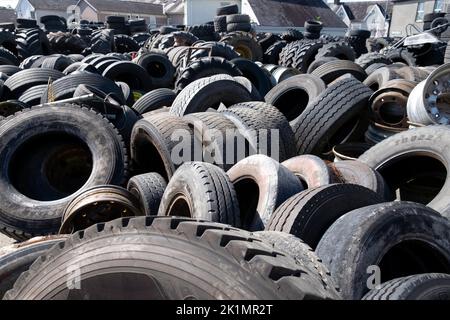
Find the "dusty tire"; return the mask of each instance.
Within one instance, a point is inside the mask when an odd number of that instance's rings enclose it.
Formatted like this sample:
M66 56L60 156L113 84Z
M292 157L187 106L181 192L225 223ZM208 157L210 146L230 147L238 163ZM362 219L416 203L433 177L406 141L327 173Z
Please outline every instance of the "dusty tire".
M394 279L380 285L380 287L373 289L363 297L363 300L448 300L450 293L450 277L448 274L432 273L427 274L415 275L412 276Z
M364 111L367 107L367 103L372 91L353 77L349 79L341 80L330 86L310 104L300 116L293 128L297 141L297 154L311 154L320 156L329 151L335 145L340 143L335 143L334 141L345 139L351 140L353 136L358 136L360 129L358 129L364 122Z
M16 73L10 77L5 81L4 86L9 89L8 96L11 98L17 98L21 95L27 90L35 86L39 85L48 84L49 78L53 81L64 77L64 74L60 71L48 69L25 69L27 70L20 71Z
M180 158L180 162L174 163L172 159L172 154L179 141L174 141L172 135L177 133L177 129L192 139L189 142L193 149L195 143L193 131L181 117L171 115L167 112L152 114L147 116L137 122L133 129L131 137L131 157L139 174L152 172L159 173L168 182L178 167L183 163ZM194 160L193 154L183 154L182 158L187 158L189 162Z
M373 52L365 54L364 54L359 57L359 58L354 61L364 69L367 69L370 65L378 63L382 63L387 65L392 64L392 60L387 57L384 54Z
M316 289L304 268L294 259L276 250L270 245L254 237L250 233L221 224L200 222L184 218L140 217L131 219L126 218L95 226L81 233L74 235L62 246L52 249L44 258L37 261L31 270L20 277L13 289L6 294L5 299L55 299L59 298L78 299L88 296L92 299L204 299L253 299L257 300L286 299L320 299L329 298ZM59 295L49 287L38 283L51 283L50 278L63 286L67 280L67 270L73 263L77 260L81 276L81 290L66 290ZM192 264L193 255L201 260L203 265ZM57 257L60 262L60 269L55 267L56 259L52 257ZM171 287L163 285L170 278ZM250 255L254 256L249 262L245 259ZM143 251L134 246L138 242ZM98 254L88 255L94 249ZM87 268L97 271L90 274ZM167 249L174 254L167 256ZM151 282L146 281L151 274ZM135 291L136 286L142 289ZM169 278L163 275L169 273Z
M167 183L163 177L157 173L149 173L146 174L135 176L130 179L128 183L127 188L139 201L141 210L146 216L157 215L162 198L165 190L167 186Z
M366 188L357 185L345 184L333 184L309 189L293 196L284 202L273 214L266 227L266 230L286 232L291 234L305 241L311 248L315 249L320 240L327 230L336 220L350 211L383 202L382 198L372 191Z
M368 272L368 268L372 266L380 267L381 283L402 276L431 272L437 272L448 273L450 269L450 222L433 210L419 204L404 202L392 202L361 208L348 213L336 221L327 231L315 251L329 269L341 291L344 299L361 299L368 291L369 277L372 273Z
M324 290L324 296L328 296L333 299L335 299L340 296L338 292L339 290L335 284L328 269L323 265L319 257L315 254L313 249L312 249L300 239L290 234L284 232L270 231L259 231L252 234L256 237L272 245L274 249L282 251L291 256L299 262L307 270L309 275L313 276L317 282L315 287L319 290Z
M155 88L169 88L173 86L175 71L175 69L171 62L168 59L168 58L158 54L145 54L138 57L135 61L137 64L144 68L151 77L152 83Z
M341 161L333 163L329 163L328 166L334 174L339 182L343 183L359 185L371 190L376 193L386 201L391 199L391 191L382 176L376 171L363 162L348 160L346 161Z
M241 227L241 221L236 193L234 188L228 177L223 170L211 164L198 162L192 162L181 166L175 173L169 182L162 198L158 214L164 216L182 216L195 218L213 222L227 223L235 227Z
M340 182L336 176L335 172L330 168L326 164L323 160L318 157L310 155L304 155L292 158L281 163L285 167L293 173L299 178L303 185L305 190L307 189L319 187L324 186L335 183Z
M334 42L332 43L326 44L320 49L319 50L315 58L316 59L318 59L322 57L335 57L341 60L355 61L355 52L353 48L345 43L346 42Z
M270 79L262 69L257 65L253 62L247 59L239 58L231 60L231 61L242 73L244 77L248 78L256 88L259 93L264 96L272 89L272 85Z
M15 282L23 272L27 271L34 261L44 254L55 245L66 240L68 236L62 235L57 236L39 237L31 239L25 242L0 248L0 298L3 298L4 294L9 290L12 289Z
M151 91L144 95L135 102L132 107L135 111L142 115L142 114L159 109L165 107L171 107L172 104L176 97L176 95L172 90L165 88L156 89Z
M310 75L303 74L294 76L280 83L267 93L265 97L266 102L273 105L282 112L287 119L292 123L296 121L309 104L323 92L326 88L325 83L320 78Z
M61 221L61 215L66 205L79 193L94 185L103 184L122 184L126 178L128 165L126 152L122 139L114 127L106 119L92 111L69 105L56 105L58 106L39 107L25 110L2 122L0 129L1 140L0 157L4 165L0 182L1 194L0 219L1 229L7 232L14 232L16 239L30 238L35 235L45 235L57 232ZM47 170L46 164L56 161L67 161L73 160L68 167L59 167L53 164L51 173ZM53 136L44 136L50 132L54 132ZM107 145L104 141L111 141Z
M250 33L240 32L232 32L224 36L220 41L234 47L235 51L239 53L241 57L249 60L256 61L261 61L263 57L263 52L261 47L257 40Z
M217 75L211 77L199 79L189 84L176 98L171 107L170 113L178 116L182 116L190 113L203 112L210 108L217 109L222 102L227 107L237 103L251 101L251 95L244 86L234 80L231 76L225 75Z
M294 174L274 160L262 155L256 155L247 158L239 162L228 171L227 173L236 191L241 214L242 227L247 230L252 231L263 231L271 216L282 203L291 196L303 190L301 183Z
M447 126L428 126L399 133L385 140L373 147L359 158L359 160L366 163L371 167L378 171L384 178L387 184L393 192L398 189L402 195L402 188L421 187L431 187L435 190L429 199L429 203L424 203L448 218L450 217L450 203L448 199L450 185L449 172L444 168L448 168L450 157L447 146L444 141L448 141L450 132ZM415 199L407 199L412 201Z
M341 76L348 73L352 75L360 81L364 81L367 77L365 70L355 63L351 61L341 60L334 60L336 61L331 61L324 64L315 69L311 74L316 76L320 78L327 84L329 84Z
M233 64L223 58L217 57L205 57L191 62L186 68L181 71L175 85L177 92L179 92L195 81L204 78L210 77L215 75L226 74L232 77L238 76L242 76L242 72Z

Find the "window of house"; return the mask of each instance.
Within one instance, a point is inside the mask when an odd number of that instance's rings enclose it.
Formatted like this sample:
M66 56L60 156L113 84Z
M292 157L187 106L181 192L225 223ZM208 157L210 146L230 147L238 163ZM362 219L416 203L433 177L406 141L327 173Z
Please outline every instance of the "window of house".
M442 0L436 0L435 2L433 11L436 13L441 12L444 10L444 1Z
M418 2L416 16L416 22L422 22L424 17L424 4L425 6L424 0L419 0Z

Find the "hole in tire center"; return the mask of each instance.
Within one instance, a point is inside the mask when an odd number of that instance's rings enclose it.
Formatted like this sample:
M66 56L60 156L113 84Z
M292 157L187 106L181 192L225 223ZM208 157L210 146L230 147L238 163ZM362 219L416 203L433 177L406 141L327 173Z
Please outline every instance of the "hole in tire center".
M162 63L156 62L152 62L148 64L146 69L149 75L156 78L163 78L166 73L167 72L165 67Z
M397 244L386 253L378 265L381 271L381 282L383 283L390 280L415 274L430 273L448 273L450 270L447 259L435 248L425 242L417 240L408 240Z
M78 191L88 180L92 172L93 164L92 154L85 142L78 138L69 134L58 132L59 133L44 134L33 137L21 145L12 156L8 170L9 177L12 184L19 192L31 199L42 201L52 201L64 198Z
M392 159L376 170L384 177L387 184L392 191L396 193L391 200L397 199L404 201L412 201L427 205L439 194L446 181L447 174L447 170L445 166L442 162L431 155L417 154L406 154L406 155Z
M397 124L402 122L406 116L406 106L401 105L395 101L388 101L384 103L380 107L379 111L379 115L382 120L387 124Z
M343 144L348 141L349 137L353 134L360 125L360 120L361 114L352 118L347 121L332 135L328 141L328 145L325 145L324 150L321 152L324 154L331 152L333 147L337 145Z
M188 217L192 217L191 211L189 205L187 201L183 195L177 195L174 200L170 206L168 211L165 215L171 216Z
M309 102L309 96L305 90L301 89L293 89L283 94L274 102L274 106L276 107L284 114L288 121L292 121L302 114Z
M154 144L144 135L140 136L137 136L135 142L135 151L136 149L135 161L137 165L137 173L142 174L152 172L159 173L167 181L169 180L164 161L158 150ZM181 153L180 158L184 157Z
M450 117L450 92L444 92L446 93L442 93L437 96L436 105L438 107L439 111L440 114L444 114L446 117Z
M257 209L259 198L259 187L253 179L249 178L244 178L234 183L234 185L237 195L240 211L241 222L244 230L249 230L254 218L257 213Z

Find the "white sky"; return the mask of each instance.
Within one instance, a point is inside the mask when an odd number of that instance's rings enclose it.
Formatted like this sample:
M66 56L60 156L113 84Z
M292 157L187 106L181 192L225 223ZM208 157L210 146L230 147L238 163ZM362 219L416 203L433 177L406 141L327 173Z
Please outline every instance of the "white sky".
M16 4L17 4L18 0L0 0L0 6L6 6L10 5L11 7L15 8Z

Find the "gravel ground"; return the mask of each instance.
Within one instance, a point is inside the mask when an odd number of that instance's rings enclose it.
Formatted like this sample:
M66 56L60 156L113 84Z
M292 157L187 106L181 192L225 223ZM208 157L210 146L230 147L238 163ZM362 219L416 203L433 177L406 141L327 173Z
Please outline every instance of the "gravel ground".
M15 242L14 240L2 234L0 234L0 247L1 247L11 244Z

